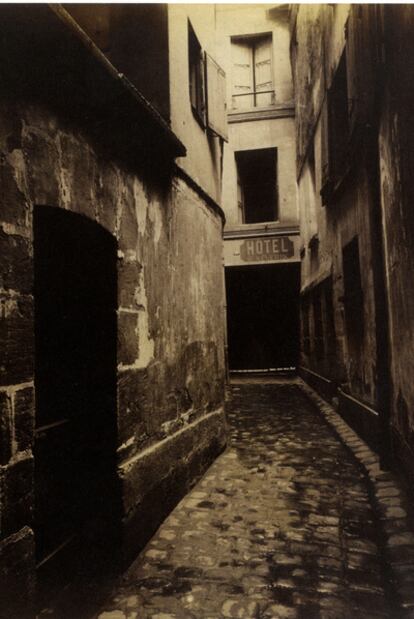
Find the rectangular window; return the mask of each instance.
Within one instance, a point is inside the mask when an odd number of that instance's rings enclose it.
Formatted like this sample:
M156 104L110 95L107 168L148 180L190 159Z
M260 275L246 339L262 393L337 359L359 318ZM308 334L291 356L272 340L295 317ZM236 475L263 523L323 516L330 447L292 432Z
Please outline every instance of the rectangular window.
M188 23L188 46L189 68L189 84L191 105L195 116L202 126L205 127L205 113L204 78L204 60L202 50L200 44L190 23Z
M242 222L248 224L276 221L278 212L277 195L277 148L268 148L245 151L239 151L235 153L238 178L238 206L242 216Z
M345 317L346 329L348 344L351 351L357 351L361 348L364 332L363 293L361 279L358 237L354 237L351 242L344 247L342 252L343 268Z
M329 159L329 174L331 178L335 180L341 177L344 171L347 162L349 129L348 106L347 66L346 65L346 55L344 52L339 64L330 90L328 94L328 137Z
M309 295L301 297L301 301L302 311L301 313L302 317L302 333L303 351L305 355L310 355L310 329L309 324L310 316Z
M323 285L324 290L325 310L326 338L327 353L331 358L335 359L336 347L336 342L335 321L333 301L333 288L332 277L328 277L325 281Z
M272 69L272 34L264 34L259 36L237 37L232 37L232 110L239 110L270 106L275 103L275 98Z
M327 103L322 106L322 124L323 130L321 158L322 170L322 184L321 193L323 204L329 204L332 200L334 193L339 186L349 167L350 161L349 146L350 128L347 72L346 51L344 51L338 66L330 88L327 94Z
M322 361L324 354L324 330L322 308L321 287L319 286L313 291L314 326L314 345L315 357L317 361Z

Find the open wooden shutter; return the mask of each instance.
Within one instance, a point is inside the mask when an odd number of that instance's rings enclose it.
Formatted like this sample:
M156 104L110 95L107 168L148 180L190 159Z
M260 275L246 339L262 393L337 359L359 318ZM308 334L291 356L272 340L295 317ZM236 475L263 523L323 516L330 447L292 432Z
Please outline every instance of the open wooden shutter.
M240 110L252 108L254 105L253 93L254 89L253 79L252 48L250 44L245 41L232 40L232 53L232 110Z
M330 194L330 176L329 153L329 122L328 101L329 93L328 91L322 105L321 114L321 190L322 204L326 205L328 202Z
M212 131L223 139L227 141L227 120L226 97L226 90L225 73L217 63L206 53L205 57L206 85L207 89L206 93L207 113L207 125Z
M237 195L238 217L238 222L240 223L244 223L244 198L243 185L242 187L239 171L237 167Z
M266 37L256 42L254 49L255 84L256 92L264 91L267 93L265 94L256 95L256 106L261 107L274 104L274 93L268 93L267 91L273 90L272 62L271 60L272 50L271 37Z

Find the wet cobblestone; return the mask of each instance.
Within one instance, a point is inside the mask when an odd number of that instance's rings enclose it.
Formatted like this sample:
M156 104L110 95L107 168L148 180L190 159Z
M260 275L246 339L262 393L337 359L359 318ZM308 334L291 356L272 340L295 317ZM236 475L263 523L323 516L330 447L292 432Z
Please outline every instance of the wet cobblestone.
M296 384L244 384L232 386L228 409L231 443L189 495L183 499L125 575L116 591L100 614L99 619L214 619L230 617L253 619L377 619L394 616L389 609L378 537L378 521L370 502L365 476L353 458L314 409ZM389 509L399 509L398 497L393 488L384 486L384 498L389 499ZM397 549L411 541L411 537L396 535L392 541Z

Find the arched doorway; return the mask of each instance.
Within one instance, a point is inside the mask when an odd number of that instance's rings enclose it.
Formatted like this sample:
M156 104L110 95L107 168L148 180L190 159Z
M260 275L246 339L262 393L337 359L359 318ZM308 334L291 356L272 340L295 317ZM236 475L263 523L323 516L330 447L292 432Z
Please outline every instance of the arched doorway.
M117 246L114 237L99 225L83 216L58 208L39 206L34 209L35 377L36 401L35 456L35 529L37 572L41 605L47 604L79 580L91 575L96 564L101 571L107 558L107 551L116 543L120 514L120 496L116 475L116 370Z

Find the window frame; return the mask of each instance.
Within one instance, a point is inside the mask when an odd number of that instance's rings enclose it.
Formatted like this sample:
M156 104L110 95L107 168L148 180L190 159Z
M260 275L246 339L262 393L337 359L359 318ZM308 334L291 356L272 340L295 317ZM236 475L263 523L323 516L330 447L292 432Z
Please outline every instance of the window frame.
M241 204L239 204L239 196L237 196L237 211L242 214L242 225L249 225L271 223L277 222L279 219L279 203L278 180L278 147L268 147L266 148L259 148L235 151L234 153L237 177L237 183L241 190ZM273 154L274 174L274 187L271 189L274 197L274 204L270 207L273 212L273 217L270 219L260 219L256 221L246 221L246 219L254 219L253 215L246 217L246 213L245 190L247 183L244 181L242 168L245 163L243 165L243 159L246 159L249 155L263 153L263 157L265 151ZM258 179L253 186L260 186Z
M231 93L232 104L231 107L232 112L241 111L258 110L273 107L276 103L276 95L274 73L274 65L273 52L274 48L273 41L273 31L268 32L231 36L230 39L231 47L234 43L241 42L250 43L252 74L252 92L246 93L234 94L234 68L232 72ZM269 55L270 61L271 88L267 91L257 91L255 52L255 41L256 43L268 38L270 51ZM234 106L234 98L239 98L241 97L253 97L253 105L245 108L238 108ZM263 105L258 105L257 100L258 96L271 93L271 102Z
M362 283L361 258L361 254L359 244L359 236L356 235L342 247L342 271L344 287L344 302L345 324L346 333L348 348L355 354L361 351L363 346L365 330L364 301L364 295Z
M350 150L351 122L349 100L349 93L347 59L347 46L345 45L332 79L331 85L326 94L326 99L322 112L323 140L322 187L320 192L324 206L329 204L342 185L343 181L350 171L351 163Z
M188 21L188 57L189 93L191 109L196 119L204 130L206 127L206 108L205 85L205 60L202 47L189 19Z

